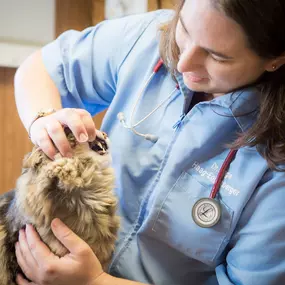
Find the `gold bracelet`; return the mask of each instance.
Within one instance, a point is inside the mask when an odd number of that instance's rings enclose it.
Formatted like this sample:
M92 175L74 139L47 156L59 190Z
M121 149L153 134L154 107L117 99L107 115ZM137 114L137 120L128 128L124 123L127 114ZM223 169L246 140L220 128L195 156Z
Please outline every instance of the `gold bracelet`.
M56 112L56 110L52 108L45 110L40 110L33 119L30 124L28 130L28 135L30 139L31 137L31 133L30 135L31 128L34 122L40 118L47 116L55 112Z

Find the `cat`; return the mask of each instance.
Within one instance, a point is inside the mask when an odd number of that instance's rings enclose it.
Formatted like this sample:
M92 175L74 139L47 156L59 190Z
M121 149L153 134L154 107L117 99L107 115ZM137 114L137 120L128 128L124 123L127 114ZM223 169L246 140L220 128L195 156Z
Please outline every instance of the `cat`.
M73 231L90 246L105 269L107 268L113 253L119 225L119 218L116 213L117 205L117 200L113 192L115 177L111 162L111 156L109 148L109 139L105 133L97 131L96 139L92 142L78 143L70 130L65 127L65 132L73 150L73 158L67 158L57 154L54 160L49 159L42 150L35 146L31 153L27 154L23 161L23 172L17 180L15 189L0 196L0 285L14 285L16 275L21 272L15 256L15 244L18 239L19 230L23 228L28 223L33 225L43 241L53 253L60 257L68 253L67 249L56 239L51 230L51 222L55 217L59 218Z

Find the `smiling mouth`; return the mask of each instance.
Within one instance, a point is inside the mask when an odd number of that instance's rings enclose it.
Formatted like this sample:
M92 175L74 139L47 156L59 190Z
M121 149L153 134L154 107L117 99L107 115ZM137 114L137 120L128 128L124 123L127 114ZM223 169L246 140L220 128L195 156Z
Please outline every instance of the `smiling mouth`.
M185 72L184 76L192 82L200 82L206 79L206 78L194 75L188 73L187 75Z

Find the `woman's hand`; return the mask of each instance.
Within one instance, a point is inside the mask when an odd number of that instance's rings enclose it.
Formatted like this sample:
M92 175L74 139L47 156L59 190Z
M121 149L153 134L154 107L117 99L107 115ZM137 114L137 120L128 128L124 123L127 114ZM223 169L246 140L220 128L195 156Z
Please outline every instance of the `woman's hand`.
M70 253L61 258L55 256L41 240L35 230L31 225L27 225L25 231L21 229L19 236L19 241L16 245L16 255L18 263L27 278L33 281L32 283L19 276L17 278L17 285L24 285L33 284L44 285L52 284L55 285L65 285L94 284L97 278L104 273L100 263L90 247L58 219L54 219L51 226L54 234L63 245L68 249Z
M38 145L49 158L53 159L58 150L63 156L72 157L72 151L69 143L64 133L63 126L68 126L79 142L93 141L96 137L95 130L95 125L90 114L86 111L82 109L65 108L58 111L45 117L40 118L35 121L32 125L30 129L30 134L32 142L36 145Z

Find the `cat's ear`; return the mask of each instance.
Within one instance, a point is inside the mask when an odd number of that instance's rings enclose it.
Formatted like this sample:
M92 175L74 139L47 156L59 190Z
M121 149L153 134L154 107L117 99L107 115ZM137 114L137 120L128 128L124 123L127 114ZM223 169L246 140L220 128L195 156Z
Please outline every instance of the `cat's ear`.
M86 186L85 183L86 183L82 175L85 170L82 164L78 158L66 158L59 155L55 160L50 163L46 166L44 170L44 174L46 178L52 179L56 178L58 185L62 188L71 190L75 188L78 188Z
M23 162L23 168L30 169L38 170L50 160L43 152L40 148L36 147L34 147L34 149L24 157Z

